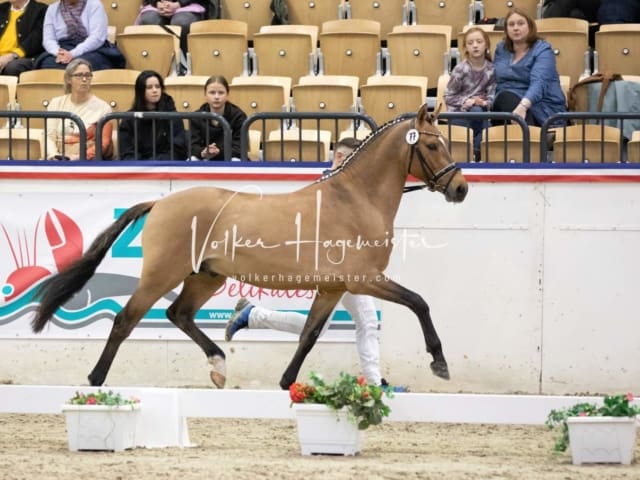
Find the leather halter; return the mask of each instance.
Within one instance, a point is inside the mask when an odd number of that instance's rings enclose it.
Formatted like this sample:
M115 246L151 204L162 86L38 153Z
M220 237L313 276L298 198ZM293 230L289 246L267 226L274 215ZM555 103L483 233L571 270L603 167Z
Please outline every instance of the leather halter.
M418 157L424 177L428 179L424 185L412 186L404 187L403 193L419 190L427 188L431 191L437 191L444 194L455 174L460 169L455 162L448 164L437 172L434 172L429 166L424 156L420 150L416 148L417 142L411 146L411 155L408 170L410 172L415 153ZM430 132L422 130L415 130L420 134L435 136L441 138L443 134ZM449 178L445 185L438 183L440 179L452 171L453 173ZM413 121L412 128L415 128Z

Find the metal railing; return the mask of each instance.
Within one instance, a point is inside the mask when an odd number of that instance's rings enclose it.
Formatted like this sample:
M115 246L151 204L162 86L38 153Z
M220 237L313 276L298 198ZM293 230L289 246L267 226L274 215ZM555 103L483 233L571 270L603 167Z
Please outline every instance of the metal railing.
M78 154L81 159L86 158L87 131L83 121L76 114L59 111L17 111L1 110L0 115L0 125L2 125L2 119L5 119L4 125L0 129L0 158L11 160L21 160L25 158L16 158L14 151L18 150L17 142L25 140L26 159L40 160L49 158L48 137L50 126L46 120L61 120L61 137L65 139L66 133L78 134ZM35 137L41 144L39 155L34 156L42 158L32 158L32 141ZM59 157L55 160L68 159L66 144L60 141ZM33 125L34 120L42 121L42 127Z
M156 121L161 120L173 120L178 119L182 122L184 119L188 120L190 125L193 120L208 121L218 121L223 130L224 134L223 147L222 149L225 161L230 161L232 157L232 130L227 120L221 115L211 112L159 112L152 111L148 112L112 112L100 118L96 126L96 138L101 138L102 132L106 123L113 120L119 125L120 121L124 119L134 119L134 156L138 158L139 152L139 138L138 125L141 120L152 120L152 131L155 135L155 129ZM191 128L186 128L185 131L187 154L187 158L175 158L174 139L174 129L173 122L170 122L170 145L171 157L177 160L185 160L190 158L191 144ZM96 142L96 160L103 160L102 147L101 142ZM210 145L209 130L206 129L205 144ZM153 156L156 156L156 146L154 142L153 149Z

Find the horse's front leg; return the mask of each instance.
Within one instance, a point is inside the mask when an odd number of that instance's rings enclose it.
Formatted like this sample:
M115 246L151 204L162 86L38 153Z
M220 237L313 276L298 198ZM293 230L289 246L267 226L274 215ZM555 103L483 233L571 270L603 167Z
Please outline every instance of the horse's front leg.
M441 342L438 336L432 321L428 304L425 301L420 295L398 284L387 278L382 274L372 276L371 278L383 278L379 282L363 283L357 285L357 291L351 293L367 294L385 300L407 306L414 312L419 319L426 345L427 352L432 355L433 360L430 366L432 371L436 376L448 380L450 377L447 363L443 354Z
M337 292L319 292L316 296L310 310L307 320L300 336L298 347L290 363L282 376L280 383L281 388L286 389L295 382L302 364L304 360L315 344L318 338L323 331L323 327L344 292L340 291Z

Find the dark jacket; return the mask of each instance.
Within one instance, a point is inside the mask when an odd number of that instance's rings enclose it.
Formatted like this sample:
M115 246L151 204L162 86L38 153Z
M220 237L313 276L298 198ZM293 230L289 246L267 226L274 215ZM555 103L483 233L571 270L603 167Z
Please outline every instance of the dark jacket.
M212 143L216 143L221 152L215 157L209 159L212 160L224 160L224 131L217 121L211 120L193 120L191 126L191 155L202 159L201 152L206 146ZM227 100L223 116L230 126L232 131L232 152L230 156L240 158L241 150L241 127L247 116L240 108ZM209 104L205 103L196 112L210 112ZM207 142L207 128L209 132L208 143Z
M154 120L149 119L127 118L121 121L118 132L118 150L120 160L187 160L187 154L186 141L183 121L179 118L172 120L155 120L155 133L153 124ZM158 111L167 112L176 112L175 104L171 96L163 94ZM136 155L135 145L136 137L135 122L137 122L137 137L138 155ZM173 156L171 149L171 128L173 124Z
M24 12L17 21L18 46L24 51L26 58L34 58L41 54L44 50L42 43L43 37L43 26L45 14L49 5L31 0L26 7ZM2 2L0 5L0 36L5 33L8 23L11 6L10 2Z

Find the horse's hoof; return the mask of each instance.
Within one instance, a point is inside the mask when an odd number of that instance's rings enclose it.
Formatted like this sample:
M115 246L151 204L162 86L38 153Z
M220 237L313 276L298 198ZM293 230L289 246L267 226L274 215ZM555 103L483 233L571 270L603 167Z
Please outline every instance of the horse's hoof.
M226 381L226 363L224 358L220 356L215 356L208 359L211 366L210 377L211 380L217 388L222 389L224 388Z
M442 379L449 380L450 376L447 365L445 361L439 360L441 361L433 361L430 365L433 374Z

